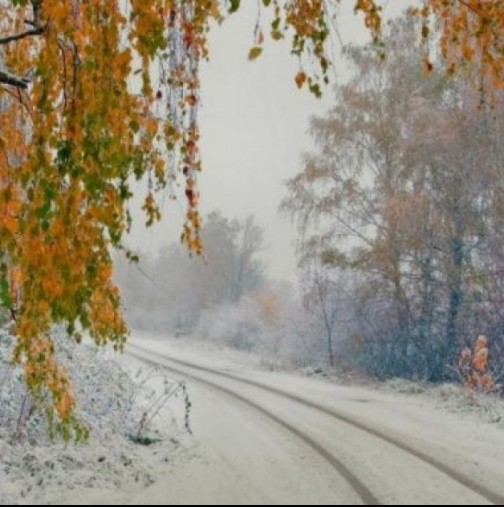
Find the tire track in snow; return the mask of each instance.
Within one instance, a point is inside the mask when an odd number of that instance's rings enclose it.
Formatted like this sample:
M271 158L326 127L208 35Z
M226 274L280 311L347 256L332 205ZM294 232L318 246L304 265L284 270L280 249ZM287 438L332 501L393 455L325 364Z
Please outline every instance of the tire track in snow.
M168 370L192 380L206 385L251 407L295 436L307 445L333 467L341 477L343 477L352 489L365 505L381 505L379 500L357 476L346 467L346 465L325 449L318 443L306 434L258 404L235 392L212 382L206 379L188 373L161 362L161 358L154 359L146 357L142 355L128 351L128 354L139 360L155 366L161 366ZM137 348L143 352L152 353L138 347ZM163 359L173 361L169 358L161 357Z
M341 422L379 439L393 446L425 463L495 505L504 505L504 496L479 483L460 471L399 439L356 419L345 413L274 387L229 373L216 370L159 354L130 343L129 347L148 354L154 354L163 359L180 366L237 382L267 391L323 413ZM227 393L258 410L299 437L330 462L355 490L366 505L379 505L378 500L360 480L342 463L320 445L302 432L255 403L236 393L200 377L190 375L165 364L151 360L151 363L161 365L197 381L206 383L219 390ZM145 356L137 356L138 359L146 360ZM357 491L362 488L360 493Z

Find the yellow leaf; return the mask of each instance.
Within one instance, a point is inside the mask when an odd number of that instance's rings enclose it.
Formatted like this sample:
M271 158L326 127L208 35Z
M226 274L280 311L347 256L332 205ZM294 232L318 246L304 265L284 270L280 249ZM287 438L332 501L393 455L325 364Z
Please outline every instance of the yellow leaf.
M8 215L7 215L3 217L2 221L3 225L12 235L16 235L18 233L19 229L19 225L18 220Z

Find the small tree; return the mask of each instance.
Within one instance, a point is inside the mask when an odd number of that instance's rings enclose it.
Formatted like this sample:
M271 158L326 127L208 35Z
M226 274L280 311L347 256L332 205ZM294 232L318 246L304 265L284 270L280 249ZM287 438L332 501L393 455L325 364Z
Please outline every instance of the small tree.
M473 393L478 393L489 394L499 392L501 387L497 384L490 370L489 359L489 342L486 336L480 335L476 341L474 346L474 350L468 347L463 350L460 356L459 365L459 370L460 374L464 380L465 386L467 390Z

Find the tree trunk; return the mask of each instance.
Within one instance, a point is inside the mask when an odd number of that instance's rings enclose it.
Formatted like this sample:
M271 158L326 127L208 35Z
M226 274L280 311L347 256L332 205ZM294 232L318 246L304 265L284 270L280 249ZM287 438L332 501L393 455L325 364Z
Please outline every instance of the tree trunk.
M444 364L441 364L442 371L455 360L459 344L458 324L463 297L462 282L463 252L463 242L460 235L452 240L451 249L451 253L453 266L450 278L450 297L448 313L444 351L442 358Z
M327 301L326 300L327 294L324 298L324 294L321 281L317 276L316 280L317 290L318 296L321 307L327 334L327 338L328 352L330 364L333 369L335 365L334 351L333 344L333 328L331 320L328 314L328 310L326 306Z
M327 317L325 314L326 325L327 335L328 347L328 351L330 363L331 367L334 368L335 364L335 362L333 344L332 329L330 324L327 319ZM326 314L326 312L323 313Z

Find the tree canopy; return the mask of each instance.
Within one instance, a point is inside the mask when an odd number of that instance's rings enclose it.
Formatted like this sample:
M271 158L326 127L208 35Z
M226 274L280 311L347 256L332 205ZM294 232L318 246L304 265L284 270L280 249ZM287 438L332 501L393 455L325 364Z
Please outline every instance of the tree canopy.
M18 343L15 359L25 365L27 383L38 400L48 407L49 416L67 428L75 426L75 404L66 370L56 361L51 331L55 325L64 325L73 339L81 341L81 332L87 331L98 344L112 343L120 349L128 332L122 316L119 292L112 280L111 247L122 248L122 240L132 221L127 207L132 195L132 179L148 178L148 189L144 206L148 225L161 218L156 193L178 178L184 182L188 213L181 240L196 254L202 251L197 175L201 168L198 119L201 61L209 57L208 34L211 27L239 9L241 0L0 0L0 252L0 297L13 316ZM502 87L504 60L504 4L499 0L426 0L424 8L411 13L420 17L425 44L439 40L430 25L439 24L441 52L450 73L469 66L481 77L482 86ZM342 0L262 0L257 7L271 10L274 19L267 30L258 23L256 43L250 50L250 59L260 57L267 34L275 40L290 39L292 52L301 59L301 69L294 81L319 96L329 75L328 39ZM377 47L381 47L382 8L377 0L352 0L374 37ZM425 56L429 68L432 60Z
M387 26L384 35L388 49L387 61L383 64L373 57L373 47L348 47L344 54L353 71L352 80L336 87L335 107L325 115L312 119L311 132L317 149L305 156L303 170L288 182L288 194L283 205L299 224L301 264L311 282L306 291L322 301L320 287L329 286L337 294L345 291L342 274L351 281L348 299L354 300L352 313L338 300L330 306L355 321L345 330L355 354L369 372L382 376L402 376L439 381L450 379L459 354L483 330L502 344L502 292L504 177L502 131L503 95L494 91L493 108L478 109L479 93L462 78L447 79L440 71L433 72L430 79L423 79L418 61L422 51L412 23L401 20ZM313 264L323 267L314 272Z

